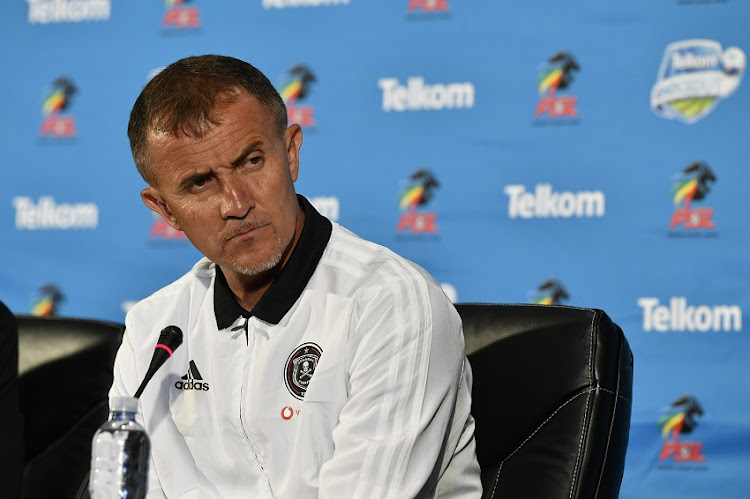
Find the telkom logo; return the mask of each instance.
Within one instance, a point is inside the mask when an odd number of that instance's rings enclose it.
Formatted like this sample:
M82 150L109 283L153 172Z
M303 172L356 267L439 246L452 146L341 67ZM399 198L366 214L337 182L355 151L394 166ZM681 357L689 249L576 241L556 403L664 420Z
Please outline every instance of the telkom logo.
M333 221L338 221L340 213L340 203L338 198L333 196L321 196L310 198L309 201L320 214Z
M701 332L712 331L719 332L742 331L742 309L737 305L717 305L713 306L699 305L688 305L685 297L672 297L668 306L660 305L658 298L650 297L643 297L638 299L638 304L643 310L643 329L648 332L654 330L660 332L674 331L679 332Z
M265 9L269 9L273 8L280 9L300 7L314 7L349 4L351 0L263 0L262 4Z
M510 218L543 218L602 217L605 213L605 197L602 191L555 192L550 184L538 184L533 192L527 192L524 185L509 185L504 188L504 192L509 196L508 214Z
M111 9L110 0L27 0L29 4L28 22L32 24L63 23L77 23L85 21L107 21L110 17Z
M426 84L422 76L409 77L406 86L399 85L399 81L395 78L383 78L378 81L378 86L383 90L382 109L386 111L408 111L474 108L475 87L471 82L440 84Z
M98 206L93 203L78 203L74 204L58 203L50 196L39 197L39 201L36 205L30 198L21 196L13 199L13 204L16 210L16 217L15 224L17 229L35 230L56 229L66 230L71 229L95 229L98 224Z

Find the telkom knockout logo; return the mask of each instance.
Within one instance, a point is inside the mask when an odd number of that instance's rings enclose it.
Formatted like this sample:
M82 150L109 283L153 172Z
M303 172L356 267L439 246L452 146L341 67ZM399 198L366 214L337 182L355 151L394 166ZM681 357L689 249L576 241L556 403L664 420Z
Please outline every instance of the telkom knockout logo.
M668 119L677 119L688 124L692 124L709 114L721 100L733 94L739 86L745 69L746 61L744 52L737 47L730 47L723 51L720 43L712 40L695 39L676 42L667 46L658 73L656 82L651 91L651 109L660 117Z

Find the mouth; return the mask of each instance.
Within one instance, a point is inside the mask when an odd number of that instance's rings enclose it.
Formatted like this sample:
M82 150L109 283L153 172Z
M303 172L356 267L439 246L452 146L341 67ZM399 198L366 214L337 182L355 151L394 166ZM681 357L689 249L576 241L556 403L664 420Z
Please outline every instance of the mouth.
M241 239L254 236L259 230L267 224L246 224L234 228L227 233L224 237L224 242L228 242L235 239Z

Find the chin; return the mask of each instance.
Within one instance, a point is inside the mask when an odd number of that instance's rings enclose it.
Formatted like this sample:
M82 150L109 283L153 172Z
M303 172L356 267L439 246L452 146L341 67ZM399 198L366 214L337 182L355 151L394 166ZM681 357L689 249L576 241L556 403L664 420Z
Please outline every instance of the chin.
M229 267L236 272L248 276L253 276L265 273L277 267L281 261L281 254L279 254L262 262L239 262L233 259L229 262Z

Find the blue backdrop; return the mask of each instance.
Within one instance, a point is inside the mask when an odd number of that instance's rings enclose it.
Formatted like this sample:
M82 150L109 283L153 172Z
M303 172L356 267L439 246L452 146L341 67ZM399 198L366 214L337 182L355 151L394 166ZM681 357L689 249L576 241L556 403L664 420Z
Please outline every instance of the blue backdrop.
M440 281L454 301L555 303L602 308L624 329L636 357L632 430L621 498L750 497L750 362L750 340L742 323L750 303L750 215L746 196L750 179L750 90L743 80L750 41L750 3L739 0L534 1L527 2L436 0L216 0L125 2L106 0L8 0L0 6L0 52L3 62L0 164L5 177L0 186L0 297L15 313L48 313L123 321L127 307L183 274L199 256L184 237L156 219L138 198L144 185L131 160L125 132L130 107L146 81L163 66L189 54L220 53L248 60L267 74L287 100L291 119L303 125L304 141L298 191L310 198L326 216L422 265Z

